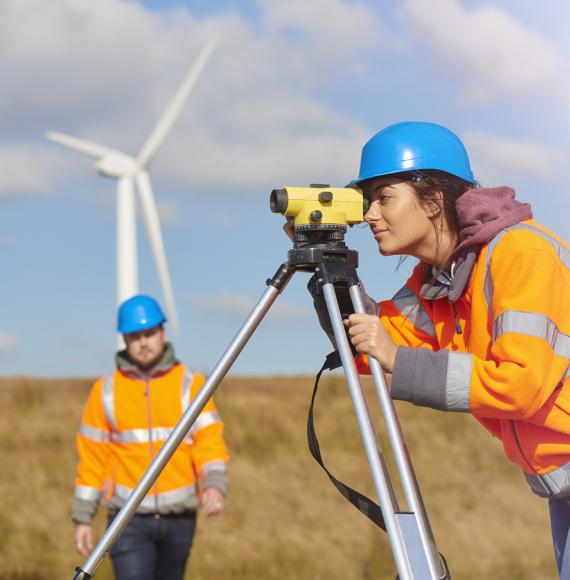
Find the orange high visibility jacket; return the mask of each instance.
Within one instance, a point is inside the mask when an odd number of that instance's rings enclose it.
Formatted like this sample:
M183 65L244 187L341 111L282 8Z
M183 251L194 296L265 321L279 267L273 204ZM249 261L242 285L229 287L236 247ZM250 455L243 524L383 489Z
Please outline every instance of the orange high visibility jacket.
M541 496L556 499L570 495L570 247L558 237L531 219L501 231L472 258L462 265L470 271L457 272L455 276L465 280L464 291L458 296L451 296L449 286L443 283L426 283L426 266L418 265L406 284L391 300L380 303L380 315L393 340L399 345L392 378L392 398L447 411L470 412L494 435L501 439L508 458L521 467L534 492ZM359 360L360 371L368 372L366 356Z
M118 370L111 376L101 377L93 386L84 410L77 439L79 459L76 482L73 518L76 523L90 523L101 498L110 508L120 508L124 503L205 381L205 377L175 362L164 373L162 369L151 378ZM203 488L213 486L226 493L227 489L226 463L229 458L223 436L223 424L211 398L202 411L188 436L176 451L137 510L138 513L174 513L196 508L199 503L199 482Z

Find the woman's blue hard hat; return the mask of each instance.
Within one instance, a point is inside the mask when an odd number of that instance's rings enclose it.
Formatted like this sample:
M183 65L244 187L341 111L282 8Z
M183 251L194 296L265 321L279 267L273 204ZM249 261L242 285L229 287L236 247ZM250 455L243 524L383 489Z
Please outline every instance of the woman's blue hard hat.
M162 324L167 320L158 302L152 297L145 295L135 295L119 305L117 329L121 334L129 334L152 328Z
M443 171L471 183L475 183L466 149L459 137L445 127L433 123L408 121L397 123L389 126L372 137L364 146L362 152L359 176L351 182L353 186L371 178L418 170L436 170Z

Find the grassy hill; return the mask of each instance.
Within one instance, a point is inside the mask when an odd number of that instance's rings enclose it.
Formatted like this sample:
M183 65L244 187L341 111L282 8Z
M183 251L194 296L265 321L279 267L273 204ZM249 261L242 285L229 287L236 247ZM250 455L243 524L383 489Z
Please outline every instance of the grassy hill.
M226 378L215 398L226 425L226 436L231 453L230 492L224 514L215 520L201 519L187 575L195 580L242 579L372 580L393 579L395 572L386 537L340 496L308 452L306 441L306 417L313 378L307 377ZM448 559L454 580L482 579L537 580L556 578L551 546L546 503L532 495L518 469L506 462L499 445L469 416L439 413L402 404L398 409L439 549ZM0 379L0 392L2 456L0 486L3 508L0 512L0 579L29 580L72 578L75 566L83 562L72 543L73 527L69 519L75 464L74 436L91 381L84 379L50 380L16 377ZM324 459L339 478L373 498L371 479L343 378L334 375L323 379L317 406L316 423ZM96 580L112 578L107 557L95 575ZM381 440L385 441L381 419L375 417ZM97 527L101 532L105 513L98 514ZM369 397L372 410L379 406Z

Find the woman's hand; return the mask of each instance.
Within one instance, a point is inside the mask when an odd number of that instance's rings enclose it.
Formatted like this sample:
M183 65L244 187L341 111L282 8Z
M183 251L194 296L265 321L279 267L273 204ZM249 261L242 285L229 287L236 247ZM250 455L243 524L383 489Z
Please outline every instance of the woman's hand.
M294 230L294 218L292 217L286 217L286 222L283 226L283 229L286 235L292 240L293 240Z
M392 340L379 317L367 314L352 314L344 323L348 329L348 333L352 344L359 353L371 356L379 362L385 372L391 373L393 370L396 354L398 347Z

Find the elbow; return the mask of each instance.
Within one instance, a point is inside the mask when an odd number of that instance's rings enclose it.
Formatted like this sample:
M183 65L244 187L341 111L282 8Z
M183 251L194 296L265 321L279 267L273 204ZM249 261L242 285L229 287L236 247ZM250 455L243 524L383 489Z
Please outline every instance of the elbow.
M532 418L542 407L544 403L545 383L544 378L533 377L526 375L524 380L512 384L509 390L510 396L505 402L505 413L509 419L526 421Z
M516 401L511 407L508 412L509 418L515 420L522 420L524 421L528 420L536 414L540 407L532 402L528 403L529 402Z
M527 367L518 369L525 372L510 373L510 377L505 375L480 389L472 401L472 412L480 417L528 421L540 411L548 397L548 377Z

